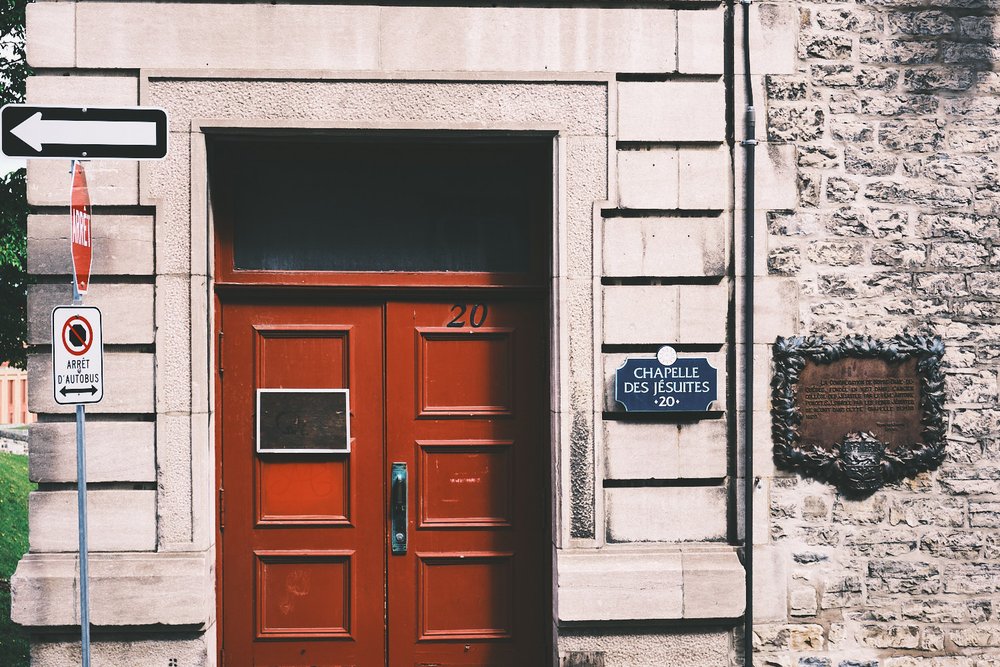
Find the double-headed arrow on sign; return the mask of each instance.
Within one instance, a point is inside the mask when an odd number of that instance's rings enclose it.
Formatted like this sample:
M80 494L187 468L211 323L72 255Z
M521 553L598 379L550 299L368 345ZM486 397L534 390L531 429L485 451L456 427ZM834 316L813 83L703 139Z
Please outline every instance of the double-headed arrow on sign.
M149 107L116 108L33 106L16 104L4 106L0 112L0 152L9 157L35 158L116 159L160 159L166 155L168 133L166 112L162 109Z
M90 387L82 388L70 388L64 387L59 390L60 394L65 397L69 394L84 394L84 393L92 395L98 393L98 388L92 384Z

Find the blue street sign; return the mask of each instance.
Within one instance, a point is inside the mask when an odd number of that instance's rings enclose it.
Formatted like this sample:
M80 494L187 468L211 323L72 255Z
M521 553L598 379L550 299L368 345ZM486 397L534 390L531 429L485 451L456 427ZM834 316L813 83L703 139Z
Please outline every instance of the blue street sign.
M665 364L656 358L628 358L615 372L615 399L629 412L705 411L718 396L718 371L703 357L669 359L673 363Z

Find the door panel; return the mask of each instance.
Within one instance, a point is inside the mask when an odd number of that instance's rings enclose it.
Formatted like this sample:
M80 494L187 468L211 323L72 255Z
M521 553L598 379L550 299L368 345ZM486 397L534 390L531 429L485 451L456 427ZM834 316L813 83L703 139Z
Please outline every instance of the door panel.
M462 440L458 441L418 441L417 481L418 529L447 528L472 528L484 526L510 527L512 523L512 500L514 479L512 441Z
M228 666L385 666L545 664L551 604L549 564L547 330L543 303L500 299L475 310L475 317L456 318L453 301L330 305L282 303L222 304L221 476L226 516L221 535L222 640ZM352 446L349 454L262 454L255 451L255 398L257 388L349 388ZM390 477L393 462L407 464L407 553L390 554Z
M284 638L308 638L321 637L350 638L350 597L352 551L306 551L255 551L257 603L257 639Z
M478 307L476 319L456 316L455 303L388 303L386 313L387 464L405 462L411 472L409 495L409 548L406 554L388 556L389 653L391 666L544 664L549 612L548 479L546 326L542 304L503 300Z
M257 524L279 525L298 524L337 524L349 526L349 460L345 457L335 457L324 460L303 460L302 456L290 455L286 457L257 457L256 482L258 507ZM255 388L313 388L350 387L350 326L256 325L253 329L257 373Z
M275 304L224 304L222 314L224 372L222 376L222 486L225 496L225 520L221 533L223 640L227 664L243 666L314 665L382 665L385 661L384 622L384 525L383 490L382 305L338 306ZM350 388L352 445L350 454L257 454L255 444L255 397L257 388ZM362 489L365 502L357 502Z
M465 331L457 328L415 327L414 331L418 337L417 364L420 409L418 417L424 419L448 416L463 418L478 415L511 415L511 375L513 363L513 330L493 328Z
M513 609L514 579L512 569L513 554L508 552L438 552L416 554L419 566L416 595L420 608L418 643L433 640L471 640L494 639L511 640L513 633ZM449 651L424 647L420 660L447 660ZM462 646L462 652L492 660L498 659L502 653L492 646L490 651L478 646L476 654ZM429 651L441 652L442 656L430 658Z

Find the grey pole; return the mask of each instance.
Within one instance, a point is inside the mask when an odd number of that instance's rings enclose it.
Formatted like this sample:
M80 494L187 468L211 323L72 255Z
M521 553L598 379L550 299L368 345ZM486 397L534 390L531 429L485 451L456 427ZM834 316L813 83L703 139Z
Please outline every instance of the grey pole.
M90 667L89 589L88 578L88 548L87 543L86 482L85 439L84 435L85 421L85 405L77 404L76 409L76 435L77 457L78 497L79 551L80 587L80 610L82 646L82 667Z
M90 667L89 583L88 573L86 465L85 452L85 405L76 404L76 444L77 466L78 509L79 554L81 643L82 667ZM75 278L73 284L73 305L80 306L83 302L82 295L78 292ZM75 160L70 172L74 172Z

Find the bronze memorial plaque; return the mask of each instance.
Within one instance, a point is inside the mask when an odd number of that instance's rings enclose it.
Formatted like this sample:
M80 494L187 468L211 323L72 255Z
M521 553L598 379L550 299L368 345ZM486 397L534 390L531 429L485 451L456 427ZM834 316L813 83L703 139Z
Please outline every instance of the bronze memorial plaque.
M944 379L940 367L944 347L939 337L903 334L884 341L855 335L834 343L819 337L779 338L774 347L774 375L772 379L772 426L776 464L783 469L797 471L838 485L846 494L867 495L886 484L936 467L944 459Z
M871 431L891 449L907 446L921 439L920 387L915 358L893 364L880 359L845 358L828 364L807 361L800 375L797 396L801 414L800 441L802 445L830 449L850 432Z
M262 453L305 453L310 454L333 453L348 453L350 449L350 438L349 389L257 389L257 452Z

